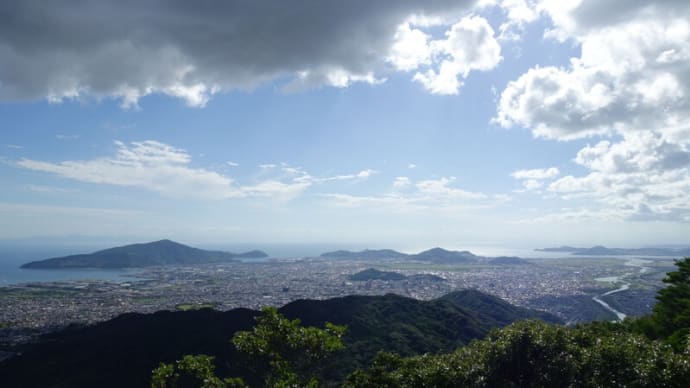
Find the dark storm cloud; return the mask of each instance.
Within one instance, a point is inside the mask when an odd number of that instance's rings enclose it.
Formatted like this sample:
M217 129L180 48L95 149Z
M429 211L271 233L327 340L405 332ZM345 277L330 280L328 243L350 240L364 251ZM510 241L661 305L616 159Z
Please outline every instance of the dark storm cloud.
M335 72L341 76L363 78L383 69L385 57L398 25L411 15L437 16L458 14L469 6L472 1L428 0L421 1L321 0L279 1L58 1L7 0L0 2L0 100L56 99L89 95L99 97L120 96L125 104L135 104L138 98L149 93L160 92L185 98L192 105L203 105L209 93L219 89L251 88L261 82L279 77L289 80L299 73L303 84L335 84L329 76Z

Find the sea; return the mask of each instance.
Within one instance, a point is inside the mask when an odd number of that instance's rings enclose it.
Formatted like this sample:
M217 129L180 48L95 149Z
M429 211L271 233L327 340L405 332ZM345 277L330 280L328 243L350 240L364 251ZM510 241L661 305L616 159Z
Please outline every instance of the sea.
M10 247L0 247L0 287L17 284L74 280L108 280L118 282L131 281L137 279L133 276L141 270L135 269L57 269L53 270L43 269L21 269L21 265L31 261L85 252L63 247L20 248Z

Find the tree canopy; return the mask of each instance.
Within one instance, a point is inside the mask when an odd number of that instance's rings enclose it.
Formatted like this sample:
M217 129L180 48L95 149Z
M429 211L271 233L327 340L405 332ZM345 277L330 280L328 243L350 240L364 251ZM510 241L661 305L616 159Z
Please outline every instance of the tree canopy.
M262 377L266 387L289 387L318 386L318 379L313 373L315 363L343 346L341 338L347 327L326 323L325 329L301 326L299 320L290 320L279 314L274 307L266 307L257 319L257 323L252 331L240 331L234 335L232 342L237 349L250 357L254 373ZM212 357L205 355L188 356L171 364L162 363L152 374L152 388L197 388L246 387L241 378L230 378L222 379L216 376Z

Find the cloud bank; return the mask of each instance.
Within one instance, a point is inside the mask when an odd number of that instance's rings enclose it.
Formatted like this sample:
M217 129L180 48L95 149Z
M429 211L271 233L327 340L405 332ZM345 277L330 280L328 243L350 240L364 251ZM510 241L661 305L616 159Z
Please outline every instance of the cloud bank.
M28 159L20 159L15 165L22 168L49 173L80 182L137 188L158 193L168 197L218 200L236 198L266 198L280 200L289 200L295 198L314 185L331 181L356 180L365 180L377 172L371 169L366 169L354 174L346 174L329 177L314 177L302 169L283 164L266 164L259 166L263 173L267 170L272 170L269 176L261 175L261 179L251 183L241 184L229 177L217 172L194 166L190 155L187 151L156 141L149 140L127 144L115 141L116 151L114 155L91 160L50 162Z
M322 195L329 200L327 205L344 208L358 208L397 213L409 213L413 212L428 213L433 213L446 216L453 216L470 211L483 210L496 207L511 200L510 196L499 194L489 194L462 189L455 186L456 177L443 177L436 179L427 179L415 181L405 176L394 177L391 192L377 195L357 195L334 193Z
M401 38L399 27L412 20L433 20L435 24L450 25L472 8L474 1L443 0L423 1L311 0L291 1L267 0L245 1L113 1L97 0L78 4L68 1L8 0L0 3L0 101L47 99L54 101L90 96L98 98L118 97L124 106L135 106L141 97L156 93L182 98L191 106L203 106L217 92L253 88L264 82L278 79L287 81L285 88L289 90L323 86L345 87L354 82L376 83L383 80L376 75L391 70L385 58L402 56L399 39L425 44L427 39L413 31L414 36ZM485 68L496 60L496 46L484 51L485 42L491 43L493 33L483 19L474 17L461 21L450 29L445 42L433 50L448 57L441 61L439 74L426 73L419 82L439 84L434 78L450 77L449 73L465 76L468 70ZM407 64L396 62L398 68L410 70L417 64L434 58L407 58ZM460 50L478 48L464 57Z
M535 137L564 141L589 138L596 140L579 151L573 161L590 172L582 176L566 175L551 183L547 189L567 199L588 197L603 208L612 209L623 219L690 221L690 35L690 3L681 1L646 2L632 1L583 1L567 3L545 0L529 4L532 10L549 18L554 26L544 34L546 38L575 43L581 47L581 56L572 58L568 67L534 67L509 84L501 94L495 122L506 128L521 127L530 129Z

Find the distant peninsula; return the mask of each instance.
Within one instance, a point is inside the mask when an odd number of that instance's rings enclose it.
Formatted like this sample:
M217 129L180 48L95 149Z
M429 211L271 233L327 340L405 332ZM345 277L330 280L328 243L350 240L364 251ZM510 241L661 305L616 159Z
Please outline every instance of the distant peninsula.
M361 260L376 260L405 259L438 263L469 263L476 262L483 257L475 255L468 251L452 251L439 248L434 248L415 254L408 254L389 249L371 250L365 250L357 252L342 250L324 253L319 256L323 258L336 259Z
M623 248L608 248L604 246L596 246L589 248L580 248L568 246L563 246L559 247L534 249L537 251L544 252L552 252L569 253L574 255L591 256L613 256L630 255L653 256L674 256L681 257L690 256L690 248L633 248L629 249Z
M82 268L123 268L168 265L182 265L223 262L232 261L239 258L263 258L268 256L265 252L257 250L241 253L235 253L220 251L212 251L195 248L166 239L153 242L127 245L103 250L88 254L80 254L35 261L24 264L20 268L31 269L59 269Z

